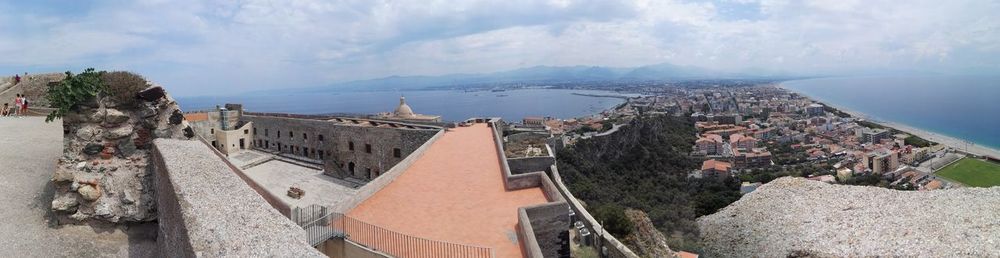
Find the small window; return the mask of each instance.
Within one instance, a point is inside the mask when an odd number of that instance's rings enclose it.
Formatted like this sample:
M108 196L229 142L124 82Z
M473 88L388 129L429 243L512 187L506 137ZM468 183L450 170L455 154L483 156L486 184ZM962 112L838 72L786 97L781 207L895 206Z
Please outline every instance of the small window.
M323 142L324 140L324 136L320 134L319 136L318 134L318 138L320 142Z
M278 139L279 138L280 139L281 132L279 131L281 130L278 130L276 135Z
M369 144L365 144L365 151L366 153L370 153L372 152L371 149L371 145Z
M245 129L244 132L245 136L247 134L249 134L249 130Z
M214 128L212 129L210 129L210 133L213 134L214 134Z
M294 135L292 131L289 131L289 138L294 138Z
M348 150L353 151L354 151L354 143L350 141L349 140L348 146Z
M257 135L257 131L256 128L253 128L253 135Z
M394 148L393 151L393 156L396 158L400 158L401 156L401 150L398 148Z
M302 136L304 140L307 140L308 138L306 133L303 133Z

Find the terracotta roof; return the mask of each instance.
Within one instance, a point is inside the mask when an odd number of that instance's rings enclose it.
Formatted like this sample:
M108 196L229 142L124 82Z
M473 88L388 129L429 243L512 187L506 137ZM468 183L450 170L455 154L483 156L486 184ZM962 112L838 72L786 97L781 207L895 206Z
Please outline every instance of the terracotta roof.
M714 169L720 171L728 171L732 167L731 163L711 159L703 162L702 169L703 170Z
M208 119L208 114L206 113L188 113L183 115L186 121L193 122L203 121Z

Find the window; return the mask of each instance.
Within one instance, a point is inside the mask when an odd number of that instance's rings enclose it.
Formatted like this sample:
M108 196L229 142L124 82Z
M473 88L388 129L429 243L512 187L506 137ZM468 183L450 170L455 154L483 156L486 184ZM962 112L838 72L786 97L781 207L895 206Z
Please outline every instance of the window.
M253 128L253 135L257 135L257 131L256 128Z
M323 142L324 140L324 136L320 134L319 136L318 134L318 138L320 142Z
M371 149L371 145L369 144L365 144L365 151L366 153L370 153L372 152Z
M354 151L354 143L351 141L349 141L348 146L348 150L353 151Z
M393 157L398 158L402 157L401 156L401 150L398 148L394 148L393 151Z
M268 136L268 131L270 130L266 129L264 131L264 136Z
M292 131L289 131L289 138L294 138L294 135Z
M370 168L366 168L366 173L367 179L372 179L372 170Z
M277 138L281 139L280 138L281 132L279 131L281 130L277 130L277 135L276 133Z
M302 135L304 140L307 140L308 138L306 133L303 133Z
M247 134L249 134L249 130L245 129L244 132L245 136Z
M213 134L214 134L214 128L212 129L210 129L210 133Z
M319 150L318 153L319 154L318 156L322 161L325 157L324 156L324 152L323 150Z

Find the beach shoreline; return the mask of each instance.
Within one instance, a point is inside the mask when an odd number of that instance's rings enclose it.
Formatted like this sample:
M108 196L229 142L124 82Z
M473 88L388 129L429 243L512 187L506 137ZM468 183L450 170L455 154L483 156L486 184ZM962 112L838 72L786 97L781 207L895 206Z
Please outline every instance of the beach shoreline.
M805 96L811 100L836 109L848 114L855 118L862 119L866 121L874 123L926 139L948 147L954 150L963 152L979 156L990 156L996 158L1000 158L1000 150L995 149L979 144L970 141L966 141L955 137L915 127L898 122L888 121L884 121L880 119L873 119L873 117L862 112L856 111L823 101L821 101L817 98L801 92L793 90L780 83L776 86L787 91L796 93Z

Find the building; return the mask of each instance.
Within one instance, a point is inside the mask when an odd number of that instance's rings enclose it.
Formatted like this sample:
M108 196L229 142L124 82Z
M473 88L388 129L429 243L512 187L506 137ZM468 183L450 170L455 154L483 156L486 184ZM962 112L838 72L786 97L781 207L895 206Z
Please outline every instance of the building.
M239 121L243 113L242 106L238 104L226 104L225 107L216 107L215 111L184 114L184 117L192 126L195 130L196 135L202 138L212 146L224 154L229 154L254 147L251 132L253 124L245 121Z
M704 161L701 168L702 176L706 177L725 178L730 176L731 172L732 164L728 162L721 161L713 159L708 160Z
M820 104L816 103L812 104L811 104L806 107L806 112L808 116L824 116L825 114L824 106Z
M771 165L771 153L768 151L760 149L754 149L747 152L734 152L733 157L733 163L734 167L738 169L757 168L769 166Z
M385 119L398 120L420 122L442 122L441 116L431 115L418 114L414 112L410 106L405 102L405 97L400 97L400 102L396 109L391 113L385 113L379 114L378 118Z
M876 144L881 143L882 139L891 139L892 137L889 131L885 129L875 129L864 127L860 127L856 129L856 134L862 143L869 143Z
M522 119L522 123L524 126L535 127L544 127L546 126L545 121L546 123L546 119L542 117L525 117Z
M724 144L722 136L714 134L705 134L700 138L696 141L696 145L697 151L701 152L707 155L719 155L723 152Z
M896 151L885 149L874 150L863 155L863 163L867 169L871 170L871 172L880 174L893 171L899 167L898 155Z
M756 147L758 142L755 138L746 136L742 134L732 134L729 138L731 147L736 149L745 151L750 150Z

